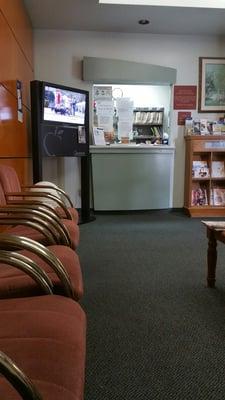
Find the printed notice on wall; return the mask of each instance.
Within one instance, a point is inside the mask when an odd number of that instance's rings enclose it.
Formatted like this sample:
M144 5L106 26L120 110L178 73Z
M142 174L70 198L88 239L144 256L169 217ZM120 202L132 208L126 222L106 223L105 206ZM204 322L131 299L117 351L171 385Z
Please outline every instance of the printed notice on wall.
M133 101L132 101L128 98L118 98L117 101L118 123L118 137L120 138L125 137L129 137L132 131L133 127Z
M102 99L106 99L111 100L112 98L112 87L110 86L94 86L94 100Z
M197 99L197 86L193 86L185 85L181 86L176 85L175 87L174 85L174 110L192 110L196 109Z
M23 117L22 100L22 82L18 80L17 80L16 84L17 92L17 109L18 121L22 123L23 121Z
M181 126L185 125L185 121L187 118L191 118L191 112L178 112L178 117L177 124Z
M105 132L109 132L113 131L113 118L114 110L113 101L109 100L97 100L96 103L97 117L98 123L98 127L102 128Z

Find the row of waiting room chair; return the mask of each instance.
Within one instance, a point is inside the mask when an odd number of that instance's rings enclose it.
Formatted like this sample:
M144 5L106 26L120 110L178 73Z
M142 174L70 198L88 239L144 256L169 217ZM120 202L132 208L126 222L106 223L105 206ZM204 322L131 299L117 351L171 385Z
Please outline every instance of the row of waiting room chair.
M0 166L0 222L1 226L0 241L0 342L0 400L30 399L35 400L83 400L85 371L86 333L86 314L78 303L83 294L83 282L80 264L76 249L79 243L79 237L78 214L67 195L58 188L53 188L59 192L61 197L55 196L54 192L42 191L44 187L24 189L20 187L17 175L13 168L6 166ZM62 196L66 197L66 202L62 201Z

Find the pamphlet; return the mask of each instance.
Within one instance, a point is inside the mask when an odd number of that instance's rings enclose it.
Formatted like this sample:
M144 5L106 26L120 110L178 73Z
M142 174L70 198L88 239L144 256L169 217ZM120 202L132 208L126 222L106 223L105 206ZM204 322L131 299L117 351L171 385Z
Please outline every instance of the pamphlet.
M212 161L212 177L215 177L220 178L225 177L225 166L224 161Z
M195 160L193 161L192 170L192 176L195 178L205 178L209 177L209 168L207 162L208 161L199 160Z
M97 145L106 145L106 143L104 133L104 129L96 127L94 127L93 130L93 136L94 144Z

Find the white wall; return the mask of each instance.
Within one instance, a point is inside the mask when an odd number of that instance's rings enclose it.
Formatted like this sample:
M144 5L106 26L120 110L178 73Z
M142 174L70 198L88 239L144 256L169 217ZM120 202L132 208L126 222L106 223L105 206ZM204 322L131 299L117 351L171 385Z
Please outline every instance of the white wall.
M225 38L187 35L180 36L174 35L128 34L111 33L45 30L36 30L34 35L35 65L35 79L43 80L91 90L91 85L82 81L82 66L81 62L84 56L110 58L154 64L177 69L177 84L186 85L198 85L198 57L225 57ZM177 111L171 111L171 143L176 145L174 181L174 196L173 207L183 207L184 177L184 158L185 146L183 136L183 128L177 126ZM57 169L53 164L48 162L45 179L48 180L48 174L53 174L53 170L62 171L56 179L74 199L78 199L77 207L79 204L79 197L80 185L78 160L67 159L61 161ZM216 119L217 115L209 114L201 114L203 118ZM197 111L192 112L193 118L199 118Z

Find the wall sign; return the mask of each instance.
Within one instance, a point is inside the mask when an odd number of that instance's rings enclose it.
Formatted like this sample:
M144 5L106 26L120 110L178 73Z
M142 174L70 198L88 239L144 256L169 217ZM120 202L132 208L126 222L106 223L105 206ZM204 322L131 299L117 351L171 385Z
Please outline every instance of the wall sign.
M103 99L107 99L111 100L112 98L112 87L110 86L94 86L94 100Z
M178 115L177 124L183 126L181 125L185 125L185 120L186 118L191 117L191 112L178 112Z
M174 110L184 109L188 109L188 110L192 109L196 109L197 99L197 86L191 86L187 85L179 86L181 85L178 85L174 86Z
M23 118L22 101L22 82L18 80L16 81L17 97L17 109L18 121L22 123L23 122Z

